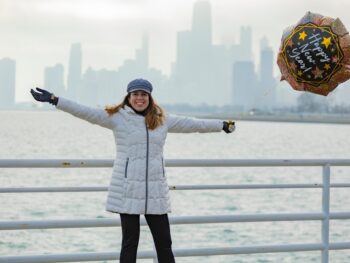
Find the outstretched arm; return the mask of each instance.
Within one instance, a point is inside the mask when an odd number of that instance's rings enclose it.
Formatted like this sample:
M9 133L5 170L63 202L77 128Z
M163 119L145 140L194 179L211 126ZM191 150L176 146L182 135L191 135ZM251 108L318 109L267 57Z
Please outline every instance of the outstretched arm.
M176 133L185 133L198 132L202 133L211 132L219 132L223 130L227 133L231 133L234 129L235 125L232 121L228 122L220 120L208 119L201 119L188 117L184 117L172 115L168 115L166 118L166 123L168 127L168 131Z
M76 117L83 119L93 124L96 124L106 128L113 129L113 124L111 116L103 109L88 107L89 106L82 105L67 99L61 97L57 97L52 93L43 89L36 88L37 92L31 89L31 93L35 100L43 102L48 102L54 105L61 110L69 113Z

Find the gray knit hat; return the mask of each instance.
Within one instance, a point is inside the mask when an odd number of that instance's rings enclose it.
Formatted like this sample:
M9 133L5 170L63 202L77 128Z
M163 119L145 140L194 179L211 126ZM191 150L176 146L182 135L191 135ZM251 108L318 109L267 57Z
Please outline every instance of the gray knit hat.
M134 91L141 90L146 92L150 94L152 94L151 93L153 89L152 85L149 81L139 78L141 79L136 79L131 81L128 85L127 88L127 92L129 93Z

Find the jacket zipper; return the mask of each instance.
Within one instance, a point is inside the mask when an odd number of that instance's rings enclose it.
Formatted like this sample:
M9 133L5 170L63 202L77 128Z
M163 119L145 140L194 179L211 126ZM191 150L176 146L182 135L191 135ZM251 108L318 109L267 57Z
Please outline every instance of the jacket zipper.
M162 156L162 165L163 177L165 177L165 173L164 164L164 159Z
M127 170L128 168L129 156L126 161L125 172L125 178L127 178Z
M145 209L145 214L147 214L148 197L148 167L149 151L149 133L147 125L146 126L147 143L146 161L146 192Z

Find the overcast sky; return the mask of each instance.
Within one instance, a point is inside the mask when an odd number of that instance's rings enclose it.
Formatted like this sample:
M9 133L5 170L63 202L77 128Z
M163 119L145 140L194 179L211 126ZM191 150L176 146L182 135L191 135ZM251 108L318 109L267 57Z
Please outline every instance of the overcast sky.
M176 32L190 29L191 25L193 3L197 0L0 0L0 31L1 35L0 50L0 58L7 57L17 60L17 88L16 95L18 101L31 100L28 90L37 85L42 86L44 67L60 63L64 65L66 75L70 44L77 42L81 42L83 51L83 71L90 66L96 69L106 68L115 70L122 64L125 59L134 58L135 49L140 47L142 34L148 31L150 40L150 66L162 70L165 74L169 74L171 65L175 58ZM258 60L258 47L260 39L265 35L276 53L279 47L282 33L286 27L295 23L308 11L319 13L332 17L339 17L350 30L350 0L211 0L212 14L212 28L214 44L227 44L239 42L239 26L251 25L253 34L254 57Z

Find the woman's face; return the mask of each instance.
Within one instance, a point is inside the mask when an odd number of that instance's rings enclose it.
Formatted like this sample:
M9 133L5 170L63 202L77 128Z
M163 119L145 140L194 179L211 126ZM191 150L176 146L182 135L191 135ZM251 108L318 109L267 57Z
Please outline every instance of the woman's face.
M131 92L129 98L129 102L133 109L137 111L143 111L148 107L149 103L149 94L143 91L133 91L135 92Z

